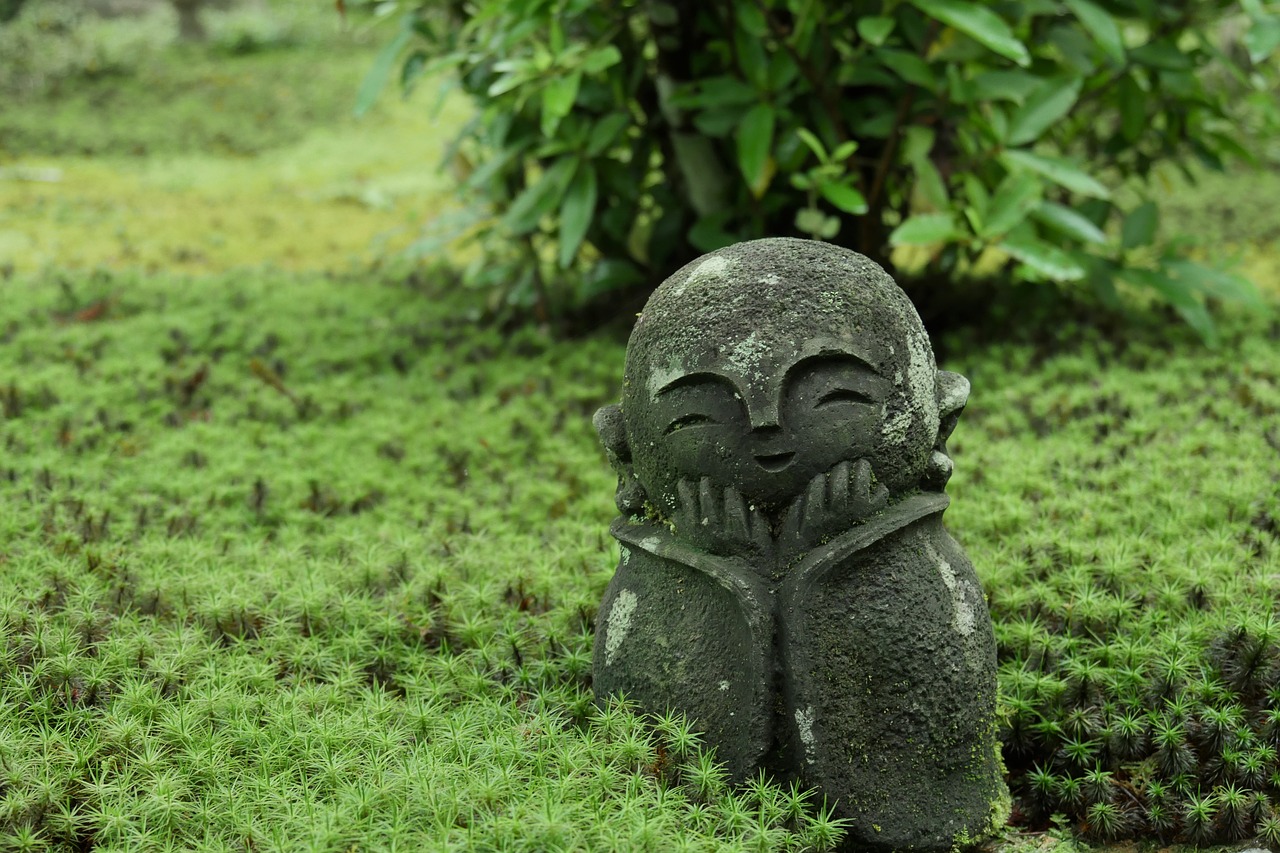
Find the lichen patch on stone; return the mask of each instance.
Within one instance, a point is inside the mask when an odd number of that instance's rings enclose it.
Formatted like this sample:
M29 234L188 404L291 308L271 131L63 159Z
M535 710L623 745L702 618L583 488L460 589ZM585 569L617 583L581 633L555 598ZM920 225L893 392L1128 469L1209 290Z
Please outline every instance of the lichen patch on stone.
M937 564L943 581L952 597L953 609L952 628L964 638L972 634L976 627L976 616L966 594L970 592L971 583L958 579L949 562L930 545L928 549L930 558Z
M666 368L656 365L651 369L647 381L647 388L650 398L655 398L660 390L687 372L685 366L673 357Z
M632 620L638 601L636 593L625 589L620 591L610 610L607 621L605 651L605 666L611 665L618 650L629 632Z
M795 713L795 719L800 740L804 746L807 759L812 762L814 758L814 750L816 743L813 728L815 718L812 706L802 710L797 709Z
M937 395L936 386L937 370L933 365L933 357L923 331L912 328L906 334L906 380L909 408L922 410L925 420L925 432L936 432L938 426Z
M887 442L898 447L907 443L910 428L913 421L913 415L911 409L904 409L886 420L882 427L882 435Z
M758 338L757 333L753 331L748 337L737 344L730 353L727 360L741 375L748 377L759 374L759 367L761 360L767 356L770 350L769 345Z

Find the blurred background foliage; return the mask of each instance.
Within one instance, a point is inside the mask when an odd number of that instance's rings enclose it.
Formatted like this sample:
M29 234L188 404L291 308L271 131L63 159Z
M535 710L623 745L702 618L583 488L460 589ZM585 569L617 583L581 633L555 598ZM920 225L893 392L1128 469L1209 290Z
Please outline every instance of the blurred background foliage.
M447 140L471 113L461 98L450 99L436 118L420 105L386 97L360 120L352 115L356 92L380 46L380 34L355 20L344 21L331 5L299 0L253 0L200 12L204 40L182 40L179 16L167 0L103 0L101 12L82 0L27 0L20 15L0 28L0 275L59 270L137 269L149 272L213 273L235 268L366 269L393 257L414 241L428 219L453 205L450 181L435 169Z
M1166 303L1210 342L1215 335L1206 300L1257 300L1250 284L1213 263L1195 263L1184 243L1157 244L1162 203L1174 169L1187 179L1237 161L1274 164L1277 151L1266 144L1277 127L1275 51L1280 44L1280 12L1260 0L1163 5L1147 0L1032 0L994 4L933 0L846 3L821 0L609 0L382 0L362 7L395 23L361 97L366 106L388 79L411 89L425 76L449 67L478 110L449 153L463 189L479 202L459 227L483 248L466 278L497 293L518 314L560 319L631 310L672 270L704 252L744 239L772 235L810 236L869 254L899 276L933 329L985 310L1019 283L1059 285L1084 292L1114 308L1126 293ZM441 243L427 239L418 250L433 252Z

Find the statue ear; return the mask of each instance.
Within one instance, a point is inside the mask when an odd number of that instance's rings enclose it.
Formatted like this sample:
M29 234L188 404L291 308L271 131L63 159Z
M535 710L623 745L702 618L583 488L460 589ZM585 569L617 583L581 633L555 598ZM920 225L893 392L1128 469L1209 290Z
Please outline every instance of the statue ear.
M938 441L939 449L944 449L946 441L954 429L963 410L967 403L970 391L970 383L965 377L958 373L947 371L938 371L936 383L940 420Z
M936 394L938 402L940 419L938 435L923 480L924 487L940 491L944 489L955 467L947 452L946 444L968 400L970 385L967 379L960 374L948 371L937 371Z
M624 516L640 515L643 511L647 496L633 469L631 452L627 439L622 410L618 404L610 404L598 409L593 418L593 424L605 449L608 460L618 476L618 484L615 496L615 504Z
M620 405L615 403L601 407L593 417L593 423L598 435L610 458L610 462L626 464L631 462L631 454L626 435L625 424Z

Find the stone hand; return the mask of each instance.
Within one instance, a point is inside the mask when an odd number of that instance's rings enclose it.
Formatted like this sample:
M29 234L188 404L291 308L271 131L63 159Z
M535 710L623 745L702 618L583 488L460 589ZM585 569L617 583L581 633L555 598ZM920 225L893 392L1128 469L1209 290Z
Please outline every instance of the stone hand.
M739 491L731 486L719 486L704 476L696 486L692 480L685 479L678 482L679 510L676 520L676 534L690 543L710 553L740 556L773 554L773 546L769 525L763 513L747 502Z
M869 462L864 458L853 462L842 461L828 471L813 478L806 489L792 502L783 519L777 542L779 550L784 556L809 550L826 539L848 528L887 505L889 493L883 485L876 482Z

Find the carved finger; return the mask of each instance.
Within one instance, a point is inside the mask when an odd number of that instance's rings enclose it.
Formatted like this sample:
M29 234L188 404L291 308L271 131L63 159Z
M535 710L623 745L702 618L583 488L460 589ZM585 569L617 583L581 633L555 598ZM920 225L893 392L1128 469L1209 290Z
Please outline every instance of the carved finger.
M773 553L773 532L770 527L768 520L763 512L753 504L747 503L744 512L748 528L748 539L762 555L769 555Z
M851 481L853 474L853 465L847 461L842 461L833 468L828 478L828 506L831 513L835 515L841 515L849 508Z
M715 487L709 478L703 477L700 482L699 493L701 505L701 516L699 520L701 524L714 530L721 529L721 514Z
M865 459L859 459L855 467L854 486L854 496L870 511L878 510L888 503L889 496L888 490L883 484L873 483L874 475L870 463Z
M804 499L804 508L802 516L803 529L809 531L817 531L822 524L826 514L826 499L827 478L825 474L820 474L811 480L807 489Z
M872 476L872 470L869 462L864 458L859 458L854 466L851 493L855 500L865 503L870 496Z
M700 524L702 516L698 494L695 490L692 481L681 479L677 485L680 501L680 509L682 517L680 521L682 525L695 525Z
M745 502L741 494L734 488L730 486L724 488L723 497L723 514L726 533L735 541L746 542L752 541L749 519Z
M751 532L751 540L762 554L771 554L773 550L772 532L769 527L768 522L763 513L752 507L748 509Z
M800 539L803 508L805 501L805 495L801 494L796 497L787 509L778 538L780 544L787 546L792 546L798 543Z

